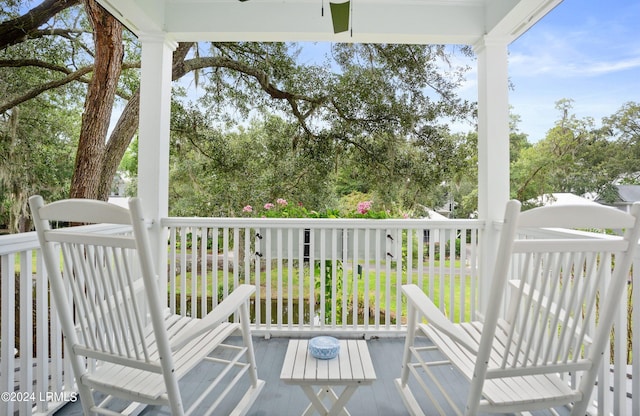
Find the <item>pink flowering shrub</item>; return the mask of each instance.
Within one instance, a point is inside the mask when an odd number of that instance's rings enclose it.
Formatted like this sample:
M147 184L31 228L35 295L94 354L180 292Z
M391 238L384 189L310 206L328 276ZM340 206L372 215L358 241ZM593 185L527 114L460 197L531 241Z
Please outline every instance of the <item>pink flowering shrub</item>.
M285 198L277 198L275 202L268 202L262 205L262 209L253 209L252 205L247 205L242 209L242 213L246 216L250 216L268 218L338 218L340 216L337 210L328 209L320 212L312 210L308 210L301 202L294 204L290 204Z
M364 202L359 202L357 205L356 212L359 214L363 215L367 214L370 210L373 203L373 201L362 201Z
M354 210L353 205L355 201L351 202L350 207L345 207L341 210L328 208L322 211L308 210L300 201L296 204L290 204L285 198L277 198L275 202L268 202L264 204L262 209L255 209L250 205L245 205L241 212L246 215L268 218L362 218L381 219L395 217L389 210L374 210L374 200L366 200L358 202ZM407 218L406 213L402 217ZM397 218L400 214L395 215Z

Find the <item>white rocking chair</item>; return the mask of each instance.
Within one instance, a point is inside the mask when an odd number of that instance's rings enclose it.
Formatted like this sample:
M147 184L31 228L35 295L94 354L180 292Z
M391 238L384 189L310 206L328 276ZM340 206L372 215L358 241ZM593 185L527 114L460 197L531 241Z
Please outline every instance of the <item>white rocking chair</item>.
M564 405L572 407L571 415L584 416L591 402L591 395L609 338L612 325L628 281L630 266L640 233L640 204L634 205L630 214L605 206L553 206L537 208L520 213L520 202L510 201L507 206L488 302L482 322L452 323L422 291L417 285L402 286L408 305L408 332L405 345L401 375L395 383L411 415L423 415L423 411L410 386L420 386L425 394L418 397L432 403L441 414L463 414L452 398L457 392L447 391L439 381L436 366L453 366L470 381L470 389L466 401L465 416L486 412L511 413L548 409ZM577 229L604 229L625 230L623 237L599 236L576 231L573 238L552 238L553 230L540 230L547 227ZM428 336L434 346L422 347L415 345L416 335ZM435 388L427 388L426 378L430 379L446 400L436 400Z
M169 406L172 415L181 415L185 413L178 381L203 360L210 360L223 366L210 386L203 386L204 392L186 413L201 412L202 405L212 412L235 386L248 386L245 394L234 403L224 405L233 407L233 414L243 415L253 403L264 385L264 381L258 379L250 330L248 302L256 287L241 284L206 316L201 319L170 314L164 307L166 296L159 292L146 228L142 215L141 201L135 198L129 201L130 210L100 201L74 199L45 204L40 196L32 196L30 204L38 236L43 252L53 297L65 340L65 354L71 361L84 414L116 414L106 406L116 397L132 403L125 411L129 411L143 404ZM124 225L119 235L107 234L97 226L70 227L54 231L49 223L54 221L97 224L104 223ZM242 334L242 346L228 345L223 342L236 333ZM99 405L94 402L94 390L108 396ZM231 323L229 317L238 315L240 323ZM216 355L221 349L230 349L221 358ZM242 384L236 384L245 377L249 378Z

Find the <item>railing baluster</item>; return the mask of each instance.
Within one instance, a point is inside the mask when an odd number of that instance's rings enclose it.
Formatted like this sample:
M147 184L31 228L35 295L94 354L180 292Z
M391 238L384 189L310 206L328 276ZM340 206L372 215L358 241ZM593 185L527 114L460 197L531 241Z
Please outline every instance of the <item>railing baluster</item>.
M198 250L198 227L191 227L191 254L190 258L191 270L191 286L190 290L191 304L190 313L192 317L197 317L197 301L198 293L197 289L198 279L198 264L197 260ZM183 296L186 296L186 291L187 290L183 291Z
M385 279L385 305L384 309L385 317L385 329L390 329L390 314L391 292L391 284L392 262L393 258L392 253L388 251L385 258L385 270L386 274ZM390 234L388 229L385 229L385 247L389 247L388 239Z
M619 309L614 325L614 334L615 338L614 347L614 357L616 357L614 364L613 381L613 414L623 416L627 416L627 408L625 404L626 398L626 366L627 336L627 314L628 308L632 305L628 305L628 297L625 290L625 295L622 301L622 305Z
M33 320L32 322L33 301L32 258L33 254L31 250L20 252L20 286L19 290L20 308L20 376L20 386L29 386L29 391L33 383L33 368L32 364L33 350ZM22 401L20 404L20 415L30 415L32 412L32 401Z
M290 330L293 326L293 285L294 267L293 260L294 256L293 233L293 228L287 228L287 297L287 326ZM301 264L298 266L301 267Z
M208 264L208 227L200 227L200 237L201 241L200 248L200 273L199 277L200 283L200 316L203 317L208 313L208 292L207 288ZM211 259L211 267L217 267L217 259L212 254ZM192 279L196 280L194 276Z
M50 316L50 325L51 329L50 342L51 342L50 353L51 378L50 385L51 391L57 392L61 391L63 384L62 342L61 327L59 322L57 308L55 301L51 297Z
M177 267L176 269L177 255L176 251L177 247L177 238L176 236L178 227L170 228L170 249L169 253L168 258L170 262L169 273L169 277L170 282L169 287L170 292L169 295L169 306L171 313L176 313L176 293Z
M406 284L410 284L414 283L413 280L413 233L414 229L408 228L407 227L406 232L407 237L406 238L407 255L406 262Z
M449 238L449 259L448 257L449 263L449 311L451 319L455 319L455 317L458 311L454 308L455 302L455 278L456 280L455 272L456 250L456 237L457 230L451 228Z
M187 263L187 227L182 227L180 231L180 314L185 316L187 312L187 307L186 303L187 297L186 293L187 289L187 279L186 275L187 273L186 269Z
M352 282L351 294L352 310L352 327L356 330L358 323L358 304L359 300L358 291L359 293L358 287L359 283L358 278L359 258L358 254L359 248L359 241L360 229L353 229L353 246L352 251L353 255L351 268Z
M348 273L348 260L349 262L348 253L349 249L348 248L349 241L348 240L349 230L344 230L342 238L342 262L343 266L342 277L342 295L341 304L342 312L341 316L342 322L341 327L345 330L347 326L348 306L348 284L349 280ZM356 230L350 229L354 232Z
M222 298L226 298L230 291L229 282L229 236L230 228L225 226L222 230L223 234L222 249L222 262L223 260L222 269L223 289L222 294Z
M234 289L238 287L240 283L239 278L239 258L240 236L240 227L234 227L233 232L233 240L232 257L231 261L233 272L232 270L233 278L233 287Z
M260 234L264 230L255 229L254 248L254 284L256 288L254 310L255 308L255 323L256 329L260 329L262 325L261 294L261 259L262 253L265 249L261 239L265 238Z
M315 327L315 319L316 315L315 306L315 251L316 250L315 243L315 231L312 227L309 230L309 257L307 265L309 272L309 306L310 314L309 312L310 325L312 329Z
M272 236L272 228L266 228L265 245L265 251L264 255L266 260L265 265L266 278L265 279L265 318L267 331L271 331L272 313L272 302L271 304L272 296L271 292L272 278L272 256L271 254L273 245Z
M327 310L326 306L327 298L326 287L327 283L326 250L326 231L324 228L318 231L320 240L319 247L319 294L318 292L319 300L319 310L320 328L324 329L326 325L327 315Z
M477 244L478 230L475 229L471 231L471 244L470 277L471 282L470 283L470 320L472 321L477 319L477 289L478 285L477 264L476 250Z
M466 320L466 314L465 301L467 294L467 269L466 264L467 260L466 256L467 246L466 239L467 241L467 229L460 229L460 247L459 268L458 266L459 274L459 285L460 289L459 296L459 311L460 321L462 322Z
M425 262L424 253L424 229L419 229L416 231L417 243L417 253L416 260L418 263L417 267L418 279L417 283L420 288L424 288L424 260Z
M403 252L402 248L403 240L403 233L401 227L393 230L395 234L394 243L395 248L394 253L396 260L396 308L402 308L402 293L401 289L403 282ZM396 312L396 322L395 326L398 331L401 327L401 313L397 313L398 309L389 311L390 315ZM391 305L389 305L390 309Z
M251 263L251 253L252 255L251 246L251 228L247 226L244 229L244 251L243 255L244 259L244 276L243 283L251 284L251 269L250 271Z
M431 299L435 299L435 258L436 254L435 245L436 235L440 236L439 235L445 231L441 229L437 229L435 230L431 230L429 234L429 286L428 295Z
M277 315L276 317L277 329L282 329L283 301L282 297L283 295L283 276L282 269L283 265L282 261L283 257L283 237L282 228L278 228L276 234L277 239L276 243L277 251L277 271L276 269L277 277L277 291L276 295L277 299Z
M305 232L304 228L299 228L298 231L298 298L298 326L301 330L304 325L304 264L305 260L304 257L305 237L304 239ZM311 321L313 318L310 314Z
M370 256L370 246L371 228L365 229L364 242L364 264L362 269L363 289L363 323L365 330L369 330L369 312L370 308L369 303L369 295L370 291L369 284Z
M443 229L440 234L439 244L438 248L439 260L439 300L440 310L445 311L448 317L452 317L451 311L446 311L445 302L446 297L445 288L445 273L446 251L446 233ZM450 229L445 231L450 232Z
M49 316L48 309L49 305L48 298L48 282L45 270L42 252L38 249L36 259L36 332L36 341L37 345L36 362L36 384L35 391L36 397L42 397L49 389L49 385L48 381L49 377L49 327ZM48 406L46 400L38 400L36 404L36 411L42 413L46 411Z
M221 297L220 288L220 279L219 260L218 262L220 250L219 244L219 229L217 225L212 228L212 247L211 251L212 255L212 275L211 279L212 295L211 293L212 301L212 307L215 308L218 304Z
M14 382L15 360L14 356L15 340L15 294L15 254L10 254L1 257L0 270L1 286L2 290L0 294L2 303L0 328L2 329L0 341L0 392L14 392ZM8 400L2 400L0 403L1 414L12 415L14 411L14 401Z

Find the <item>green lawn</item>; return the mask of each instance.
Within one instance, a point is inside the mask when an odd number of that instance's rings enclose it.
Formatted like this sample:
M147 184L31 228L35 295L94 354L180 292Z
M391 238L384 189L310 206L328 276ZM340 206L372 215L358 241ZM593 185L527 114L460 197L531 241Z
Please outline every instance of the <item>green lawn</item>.
M377 308L382 311L388 310L395 315L399 297L402 307L402 316L406 316L406 304L399 292L397 268L383 268L378 272L373 268L369 269L366 277L354 273L353 269L342 270L338 268L335 275L337 304L340 305L346 290L349 307L353 306L353 295L354 281L357 282L358 304L361 309L365 304L365 295L368 301L369 310L373 311ZM440 266L436 264L434 276L428 277L429 268L425 266L422 287L425 293L429 294L437 305L443 302L446 311L452 311L450 292L452 284L454 288L453 311L459 311L461 302L464 302L464 320L470 320L471 298L470 279L466 279L463 289L459 275L453 278L449 275L450 265L448 260L444 266L445 274L439 275ZM293 298L297 300L302 297L307 304L311 291L309 275L311 269L303 267L303 281L302 294L300 290L300 270L296 267L290 269L283 266L279 276L277 268L273 268L269 276L264 269L260 274L260 298L267 299L267 285L270 289L270 299L276 299L280 287L284 298L288 300L290 287ZM330 270L326 273L329 281L325 286L325 304L330 308L333 291L333 276ZM313 295L318 301L320 296L320 282L321 270L316 266L314 273ZM192 275L189 271L184 274L186 296L190 296L193 288ZM209 270L206 280L206 293L209 298L213 295L213 273ZM224 280L222 271L217 271L217 288L216 293L219 297L224 290ZM176 294L183 294L182 286L183 276L179 274L176 277ZM202 283L199 279L195 286L196 293L200 296L202 289ZM412 272L412 282L417 284L417 271ZM407 281L407 271L402 271L402 283ZM255 284L255 277L252 272L250 284ZM233 287L233 282L228 282L228 291ZM380 290L380 297L376 296L376 287ZM245 279L241 276L238 283L243 283ZM460 315L453 318L460 322ZM233 280L233 274L229 272L229 277ZM461 290L465 291L461 300ZM460 263L456 261L456 270ZM342 284L346 280L346 289ZM432 286L430 280L434 280Z

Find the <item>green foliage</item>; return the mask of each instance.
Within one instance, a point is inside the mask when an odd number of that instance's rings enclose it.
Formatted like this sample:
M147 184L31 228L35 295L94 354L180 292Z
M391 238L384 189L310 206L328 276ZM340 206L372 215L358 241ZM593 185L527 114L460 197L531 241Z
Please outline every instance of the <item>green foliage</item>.
M370 45L334 44L325 62L307 63L297 59L302 47L297 44L212 43L208 52L215 57L222 57L266 72L270 86L258 86L252 78L234 70L236 66L219 69L198 80L205 91L197 106L183 105L189 117L201 121L184 125L193 133L196 126L204 140L201 127L222 131L224 142L231 134L252 135L252 142L242 148L252 154L251 146L262 146L248 159L243 159L240 170L252 166L253 176L242 174L242 178L253 182L251 195L238 183L227 187L251 205L278 197L299 201L317 211L335 204L337 198L355 191L370 194L383 206L396 204L410 210L421 204L460 168L457 147L449 132L447 120L473 120L475 104L456 98L456 89L462 82L467 68L449 65L449 59L458 50L431 45ZM274 114L278 114L288 131L270 129L274 122ZM217 208L222 212L232 212L229 200ZM239 124L244 125L234 133L223 127ZM262 120L246 125L246 119L252 115ZM231 149L218 141L218 152ZM443 71L437 62L444 62L449 70ZM226 153L220 166L231 160ZM218 169L216 178L225 181ZM207 147L200 142L196 145L203 150ZM171 207L179 209L177 200Z
M332 260L326 260L324 263L324 276L322 273L322 263L318 261L315 263L316 275L315 285L316 291L316 305L320 305L322 301L322 293L324 293L324 301L325 323L329 325L332 321L332 315L334 298L333 297L334 288L333 281L334 269ZM336 261L335 273L337 277L336 279L335 290L336 295L335 300L336 306L335 310L336 320L336 324L342 324L343 306L342 274L343 268L342 261Z
M246 216L268 218L357 218L380 219L406 216L387 210L380 210L372 200L367 195L356 192L341 198L339 208L325 208L321 210L314 210L308 209L300 202L291 205L285 198L278 198L273 202L267 202L259 206L245 205L242 210L242 215Z
M476 104L457 97L469 67L453 65L455 55L471 56L470 49L433 45L365 44L339 43L328 45L328 53L321 59L307 60L303 43L216 42L178 45L174 77L190 73L197 88L196 97L181 84L175 86L171 119L170 215L239 216L244 205L260 206L281 197L293 202L278 216L363 216L352 211L358 202L375 201L366 218L423 216L423 207L437 208L450 201L455 201L454 217L467 218L477 210L477 133L451 134L451 122L474 124ZM518 115L511 115L510 153L512 166L512 195L524 201L549 192L600 192L606 196L610 183L640 183L639 104L627 103L597 128L592 118L579 119L571 114L572 100L563 100L556 104L562 116L541 142L528 144L526 134L517 130ZM82 107L91 71L2 114L0 153L3 163L0 223L25 222L24 196L37 190L54 198L63 197L71 176L68 165L75 157L73 146L79 134ZM4 49L0 77L1 104L26 96L32 90L94 64L92 31L81 3L52 17L41 29L55 29L55 34L33 37ZM130 99L139 86L140 42L125 31L125 66L118 84L119 105ZM135 181L137 166L137 144L134 140L119 168ZM9 1L0 11L3 23L25 11L28 1ZM12 168L17 157L29 157L33 172ZM15 136L12 122L17 116L22 131ZM27 144L26 137L40 144Z
M75 146L74 136L79 126L78 114L53 104L44 96L12 110L8 116L0 119L0 207L0 224L4 224L12 232L29 231L28 198L37 192L48 200L60 199L68 195L69 185L68 179L71 175L73 167L73 159L68 156L73 153Z
M529 147L522 147L516 159L512 160L511 169L512 196L522 201L531 201L542 195L557 192L570 192L580 195L588 193L600 194L606 201L613 198L611 184L616 183L634 182L638 176L638 162L640 158L640 131L637 127L640 123L640 112L638 104L626 103L615 115L604 119L602 128L596 128L594 120L588 117L579 119L571 113L573 100L560 100L555 107L562 113L560 118L544 139Z

